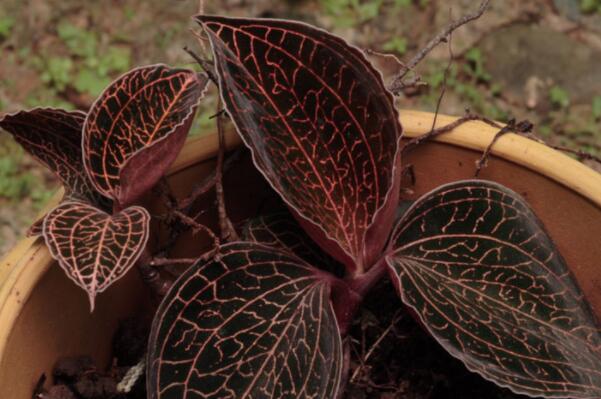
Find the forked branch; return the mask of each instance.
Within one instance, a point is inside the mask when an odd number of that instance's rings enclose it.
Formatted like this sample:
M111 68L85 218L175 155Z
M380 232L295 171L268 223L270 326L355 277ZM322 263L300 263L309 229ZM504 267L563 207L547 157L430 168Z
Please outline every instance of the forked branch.
M405 64L403 64L393 79L388 88L394 95L399 95L403 88L408 85L404 79L406 75L416 67L437 45L447 42L449 37L453 31L464 25L481 17L485 12L489 6L490 0L483 0L477 11L465 15L461 18L452 22L433 38L410 60Z

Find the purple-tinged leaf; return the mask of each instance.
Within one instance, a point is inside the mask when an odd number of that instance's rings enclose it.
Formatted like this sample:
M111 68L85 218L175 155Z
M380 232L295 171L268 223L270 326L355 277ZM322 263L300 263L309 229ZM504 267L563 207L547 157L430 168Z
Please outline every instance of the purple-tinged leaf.
M286 211L283 211L261 216L252 219L247 222L242 233L242 240L256 242L293 253L309 264L331 273L339 277L344 276L344 266L322 250L306 233L290 213Z
M362 53L339 38L303 23L263 19L237 19L213 16L200 16L196 19L205 27L212 45L223 101L245 143L252 151L255 164L292 209L307 232L326 250L342 262L352 271L360 271L371 266L380 254L390 231L398 198L398 172L400 127L391 96L384 87L380 76L366 60Z
M149 399L209 398L336 398L341 379L342 363L342 343L335 316L330 301L330 282L327 274L309 266L297 257L254 243L234 243L223 246L217 259L193 266L179 278L161 304L154 322L149 345L149 366L147 380Z
M87 292L90 301L91 311L94 307L94 300L97 294L103 291L127 272L135 263L144 249L148 238L150 216L144 208L136 206L130 207L112 216L86 203L72 201L63 203L48 213L44 219L43 234L50 252L70 279Z
M495 183L482 181L463 181L443 186L422 197L406 213L395 230L387 260L393 280L399 289L402 300L416 312L429 331L450 353L464 362L469 369L500 385L522 394L558 398L601 398L601 335L592 312L565 263L539 221L523 200L514 192Z
M157 182L181 150L195 111L207 85L208 79L190 70L170 68L164 65L154 65L134 69L119 78L106 89L91 108L84 125L83 150L85 154L85 165L88 173L97 190L107 196L114 199L122 206L130 204ZM144 174L139 174L141 166L145 167Z
M88 177L83 166L81 143L82 139L82 128L86 114L79 111L66 111L58 109L42 108L38 108L28 111L22 111L4 116L0 121L0 127L10 133L21 146L35 158L45 165L60 179L65 189L65 196L77 199L86 200L98 206L110 208L109 200L98 194Z

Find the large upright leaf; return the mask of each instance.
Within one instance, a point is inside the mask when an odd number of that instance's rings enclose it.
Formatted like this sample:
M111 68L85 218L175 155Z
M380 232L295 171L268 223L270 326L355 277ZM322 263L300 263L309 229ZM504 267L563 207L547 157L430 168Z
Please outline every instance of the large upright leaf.
M303 225L321 246L352 269L369 267L379 254L389 233L398 196L398 142L401 130L391 96L384 87L380 76L365 59L362 53L339 38L305 24L280 20L254 19L237 19L213 16L198 16L198 20L208 33L213 49L222 97L227 109L244 141L252 151L256 165L294 211Z
M116 200L123 206L131 203L155 184L175 158L183 145L198 103L202 97L208 81L206 77L186 69L176 69L161 65L152 65L132 70L116 80L102 94L92 107L86 119L84 127L83 149L86 169L97 190L107 196ZM130 162L134 164L128 172L127 167ZM144 173L138 173L144 168Z
M88 293L92 311L96 295L104 290L121 277L133 266L143 251L148 238L150 217L146 209L136 206L128 208L117 214L112 216L86 203L71 201L62 204L49 212L44 220L43 231L46 243L54 259L56 259L69 278Z
M571 398L601 398L601 337L595 318L572 277L570 271L535 215L517 194L495 183L482 181L463 181L441 187L419 199L398 224L393 237L391 252L386 259L404 302L415 310L432 335L453 355L462 360L469 369L516 392L536 396Z
M340 385L342 366L342 344L330 300L330 286L327 275L309 266L296 257L256 243L234 243L222 247L218 258L192 267L179 278L161 304L154 322L149 345L148 393L151 399L212 398L335 398Z
M83 124L86 114L79 111L67 111L59 109L43 108L37 108L32 110L19 112L7 115L0 120L0 127L10 133L21 146L34 157L48 167L61 181L65 188L66 196L87 200L98 205L106 204L107 200L97 193L89 179L83 166L81 145Z
M291 252L302 259L309 264L334 274L340 277L344 276L344 267L320 248L307 234L289 212L285 211L281 211L259 216L249 220L244 227L242 234L242 239L248 241L253 241L279 249Z

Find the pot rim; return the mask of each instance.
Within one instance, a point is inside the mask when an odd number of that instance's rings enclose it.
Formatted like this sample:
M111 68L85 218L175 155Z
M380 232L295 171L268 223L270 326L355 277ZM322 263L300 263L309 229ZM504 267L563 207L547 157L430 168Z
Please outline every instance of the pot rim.
M522 166L532 171L543 175L588 199L598 207L601 207L601 175L583 164L538 142L515 134L509 133L499 138L492 149L491 154ZM0 364L3 358L13 325L30 295L32 290L53 263L53 259L40 237L30 237L22 240L0 260ZM499 129L478 121L469 121L451 131L434 139L439 142L484 152ZM192 165L216 157L219 148L217 133L189 138L175 161L170 168L168 174L174 174ZM400 109L400 118L405 137L410 138L427 133L431 129L435 114L428 112ZM234 148L242 144L241 138L231 128L225 135L227 149ZM437 114L435 127L443 126L459 119L452 116ZM40 216L47 212L59 202L62 197L62 188L55 195L40 214Z

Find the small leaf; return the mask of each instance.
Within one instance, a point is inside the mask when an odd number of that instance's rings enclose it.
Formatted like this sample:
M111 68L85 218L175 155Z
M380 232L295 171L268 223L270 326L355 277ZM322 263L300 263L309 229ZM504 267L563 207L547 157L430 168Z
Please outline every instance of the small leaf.
M330 285L327 275L307 265L298 258L262 245L251 243L233 243L222 247L219 258L192 267L179 278L163 300L153 324L149 346L148 392L151 399L192 398L336 398L341 379L342 365L342 344L330 300Z
M88 293L91 309L93 311L95 297L124 275L135 263L145 247L148 237L150 216L144 208L136 206L128 208L117 214L112 216L86 203L72 201L63 203L47 214L44 220L43 232L46 243L54 259L56 259L69 278Z
M155 184L175 158L183 145L182 137L186 137L191 120L206 87L208 79L190 70L170 68L164 65L153 65L135 69L120 77L107 88L92 107L84 124L83 148L85 153L85 167L97 190L107 196L116 200L123 206L131 203ZM146 162L154 163L153 167L146 170L146 174L137 180L122 182L120 176L124 167L131 158L162 142L167 140L167 144L161 145L162 151L152 151L152 158Z
M398 196L398 170L400 127L390 93L385 89L379 74L366 60L362 53L339 38L305 24L283 20L237 19L213 16L200 16L196 19L205 27L212 45L224 103L245 143L252 151L255 164L292 209L310 235L326 250L352 270L369 268L378 257L389 233Z
M110 201L96 192L85 171L83 164L81 147L83 122L85 118L85 113L78 111L71 112L58 109L42 108L38 108L7 115L0 120L0 127L10 133L21 146L34 157L48 167L61 181L64 186L67 197L86 200L105 209L110 209Z
M450 353L464 362L469 369L502 386L526 395L562 398L601 398L601 336L593 314L572 277L567 266L539 221L523 200L514 192L495 183L482 181L462 181L441 187L419 199L400 221L392 239L392 251L386 258L403 302L413 308L429 331Z
M109 78L104 76L100 76L97 72L92 69L85 68L80 70L73 81L73 85L76 90L81 93L86 93L95 96L99 95L106 86L110 82Z
M338 262L322 250L306 233L289 212L283 211L267 215L263 215L252 219L248 221L242 233L242 239L246 241L252 241L267 245L274 248L283 250L294 254L305 261L309 264L331 273L339 277L344 276L344 266Z
M549 91L549 98L552 104L553 105L559 108L567 108L570 104L570 97L568 92L564 89L558 86L553 86Z

